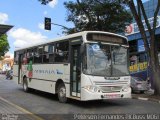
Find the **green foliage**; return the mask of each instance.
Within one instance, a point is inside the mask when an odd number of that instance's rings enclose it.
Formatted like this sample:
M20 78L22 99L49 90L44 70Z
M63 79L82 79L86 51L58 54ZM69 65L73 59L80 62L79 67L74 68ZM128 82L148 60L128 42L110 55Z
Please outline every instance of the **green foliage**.
M7 38L7 36L8 35L4 34L0 36L0 56L4 56L4 55L9 49L10 48L9 45Z
M88 30L95 30L106 31L110 32L119 33L124 32L125 28L126 25L130 24L132 20L132 16L126 9L126 4L121 2L117 0L80 0L82 1L77 0L77 2L70 1L64 3L65 6L68 11L67 20L69 22L73 22L75 26L75 27L70 29L66 29L65 33L66 32L68 34L81 31Z
M65 31L63 32L69 34L86 30L93 30L106 31L110 32L119 33L124 32L126 25L129 25L132 21L132 16L128 11L126 8L127 8L127 3L121 0L76 0L76 2L71 1L65 2L64 1L64 6L65 6L68 12L66 20L69 22L73 22L73 23L75 27L67 29L64 28ZM39 1L44 5L48 4L48 3L53 0L37 0Z

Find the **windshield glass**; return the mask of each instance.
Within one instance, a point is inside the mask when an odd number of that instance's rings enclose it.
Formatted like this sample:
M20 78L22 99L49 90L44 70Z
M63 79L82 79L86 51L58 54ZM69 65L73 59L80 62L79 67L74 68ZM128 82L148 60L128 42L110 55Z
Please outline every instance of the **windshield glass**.
M113 76L117 76L129 74L128 67L127 63L128 65L127 58L127 49L121 46L111 46L112 50L111 49L112 53L112 74Z
M84 70L85 73L88 74L99 76L124 76L129 74L128 70L127 55L127 48L125 48L121 46L110 45L104 44L92 43L88 43L90 44L86 44L86 68Z

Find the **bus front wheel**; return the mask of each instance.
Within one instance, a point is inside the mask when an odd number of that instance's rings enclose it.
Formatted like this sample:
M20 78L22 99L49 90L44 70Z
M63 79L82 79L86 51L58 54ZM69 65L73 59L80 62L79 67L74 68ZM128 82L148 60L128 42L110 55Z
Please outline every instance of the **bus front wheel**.
M64 103L68 102L67 101L66 93L66 89L64 85L65 84L60 84L58 87L58 94L59 102Z
M25 92L29 92L28 84L26 76L23 80L23 89Z

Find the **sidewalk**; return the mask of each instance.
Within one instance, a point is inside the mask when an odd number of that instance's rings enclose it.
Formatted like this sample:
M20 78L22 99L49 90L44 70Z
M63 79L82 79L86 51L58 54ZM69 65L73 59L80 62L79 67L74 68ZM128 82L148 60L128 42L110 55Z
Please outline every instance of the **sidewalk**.
M26 110L22 108L21 107L14 104L1 97L0 98L0 120L43 120L43 119Z
M151 90L150 90L148 91L147 91L143 94L138 93L132 94L132 99L135 99L146 100L155 102L160 103L160 96L156 95L153 94L155 93Z

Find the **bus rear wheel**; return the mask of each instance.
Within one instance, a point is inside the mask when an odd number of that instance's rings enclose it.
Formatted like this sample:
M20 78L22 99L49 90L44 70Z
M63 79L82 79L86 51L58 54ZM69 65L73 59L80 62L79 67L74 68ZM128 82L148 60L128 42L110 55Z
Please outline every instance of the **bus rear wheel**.
M59 102L64 103L68 102L67 101L66 93L66 89L64 85L65 84L60 84L58 87L58 96Z
M26 76L23 80L23 89L25 92L29 92L28 84Z

